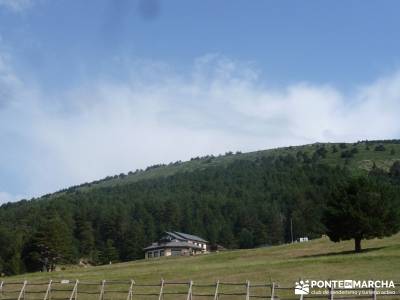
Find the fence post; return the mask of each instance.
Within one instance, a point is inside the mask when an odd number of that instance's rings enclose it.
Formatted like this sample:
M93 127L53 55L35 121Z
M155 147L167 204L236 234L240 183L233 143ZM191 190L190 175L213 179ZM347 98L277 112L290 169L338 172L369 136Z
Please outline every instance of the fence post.
M76 283L75 296L74 300L77 300L78 298L78 288L79 280L76 280Z
M189 288L187 296L187 300L192 300L192 291L193 283L192 279L189 283Z
M302 300L304 299L304 295L302 294L301 294L299 299ZM300 276L299 281L299 283L302 282L302 278Z
M25 297L25 290L27 283L26 279L23 283L23 285L19 294L18 299L19 300L24 299Z
M333 287L332 287L330 288L329 289L329 298L327 299L332 300L334 299L334 294Z
M70 297L69 300L77 300L78 298L78 286L79 280L76 280L75 284L74 286Z
M133 286L135 283L134 279L133 281L132 279L131 282L128 295L127 300L132 300L133 298Z
M246 300L250 300L250 282L248 279L246 282Z
M163 296L164 280L165 279L161 279L160 290L159 296L159 300L163 300L164 297Z
M44 300L46 300L50 299L51 288L52 280L50 280L48 285L47 288L44 298Z
M374 300L377 300L377 291L375 286L373 289L372 299Z
M275 282L272 282L271 291L271 300L274 300L275 292Z
M3 286L4 282L2 280L0 283L0 296L4 295L3 294Z
M216 283L216 287L214 296L214 300L218 300L219 298L219 294L218 296L219 290L219 279Z
M102 280L101 283L101 287L100 291L99 300L103 300L104 298L105 288L106 280Z

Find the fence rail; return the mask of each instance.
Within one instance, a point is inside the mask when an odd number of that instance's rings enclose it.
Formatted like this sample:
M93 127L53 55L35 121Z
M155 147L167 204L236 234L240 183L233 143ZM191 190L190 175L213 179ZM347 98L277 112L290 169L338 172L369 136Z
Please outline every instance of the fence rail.
M293 286L285 286L275 282L268 283L236 282L195 283L191 280L187 282L168 281L162 280L158 283L137 283L133 280L115 280L95 282L74 280L51 280L47 282L36 282L32 281L14 282L0 281L0 300L120 300L148 300L152 299L159 300L194 300L201 299L224 300L249 300L253 299L286 300L323 299L336 300L369 299L373 300L388 299L400 299L400 284L396 283L396 288L388 293L383 293L385 289L365 289L361 288L355 289L313 289L313 292L306 295L295 295ZM348 291L354 291L350 295Z

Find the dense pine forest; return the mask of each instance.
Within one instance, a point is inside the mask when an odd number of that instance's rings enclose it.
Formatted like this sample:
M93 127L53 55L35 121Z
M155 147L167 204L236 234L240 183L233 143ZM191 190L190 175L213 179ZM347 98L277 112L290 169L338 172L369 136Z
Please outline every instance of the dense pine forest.
M81 259L95 265L143 258L142 248L155 240L165 230L183 231L201 236L216 244L229 248L250 248L285 243L291 240L290 224L293 224L294 239L305 236L312 238L319 237L326 232L322 219L326 206L338 189L352 178L362 176L383 184L400 195L400 140L361 142L351 144L317 144L248 153L230 153L217 157L211 156L194 158L188 162L178 162L150 167L146 170L140 170L69 188L40 198L4 204L0 208L0 274L13 274L41 270L47 265L50 270L57 264L75 264Z

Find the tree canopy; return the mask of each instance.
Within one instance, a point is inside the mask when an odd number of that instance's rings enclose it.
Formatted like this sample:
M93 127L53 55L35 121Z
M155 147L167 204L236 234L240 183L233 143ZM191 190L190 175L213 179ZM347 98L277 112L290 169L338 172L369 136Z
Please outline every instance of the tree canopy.
M400 211L399 207L400 199L400 195L394 187L387 183L375 178L360 177L350 179L341 186L337 190L333 191L334 195L328 202L324 218L324 222L327 229L326 233L332 241L337 242L344 240L354 239L356 252L361 252L361 240L389 236L399 231L400 227Z

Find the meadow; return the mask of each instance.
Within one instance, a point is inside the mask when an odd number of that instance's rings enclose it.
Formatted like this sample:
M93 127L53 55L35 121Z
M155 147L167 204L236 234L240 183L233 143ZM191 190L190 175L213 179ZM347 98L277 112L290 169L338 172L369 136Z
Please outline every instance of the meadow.
M254 249L225 251L192 257L170 257L148 260L143 260L100 266L79 267L75 266L64 266L65 270L49 273L37 272L4 278L7 280L16 280L42 281L50 279L75 279L92 281L109 280L128 280L133 279L137 282L146 283L159 282L161 278L172 281L184 281L193 280L197 282L214 282L218 280L233 282L243 282L247 280L255 282L277 282L290 285L300 278L331 279L384 279L400 281L400 233L383 239L375 239L363 241L363 252L358 254L352 252L354 247L353 241L334 243L325 237L303 243L298 243Z

